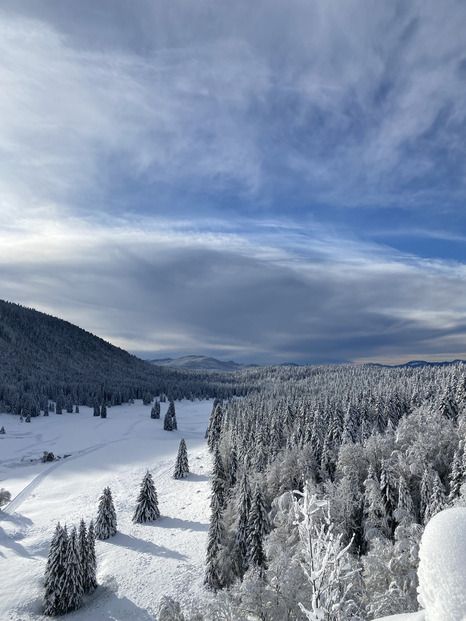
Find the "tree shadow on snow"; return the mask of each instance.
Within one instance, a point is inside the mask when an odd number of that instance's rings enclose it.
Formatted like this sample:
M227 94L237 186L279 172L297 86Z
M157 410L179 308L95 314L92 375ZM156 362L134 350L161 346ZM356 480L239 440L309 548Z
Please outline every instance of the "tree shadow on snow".
M207 532L209 528L209 524L195 521L185 520L179 518L175 518L167 516L162 516L157 521L146 524L155 527L188 530L203 532Z
M105 619L108 621L127 621L127 619L136 619L139 621L155 621L155 617L147 612L147 610L138 606L126 597L118 597L113 587L105 585L100 585L91 595L85 597L84 606L88 605L90 608L90 613L89 618L92 619L92 605L102 599L106 600L106 614Z
M118 534L104 542L123 547L125 547L141 553L148 553L156 556L167 557L185 561L186 556L177 552L145 540L121 533L116 533Z
M189 474L186 480L189 482L190 481L194 481L198 482L203 481L209 481L212 477L209 475L200 474L194 473L189 473Z
M4 512L0 510L0 521L7 521L13 523L17 525L25 525L29 526L33 525L33 521L28 518L19 514L15 513L11 515Z
M24 547L13 539L0 527L0 547L4 547L10 549L18 555L27 558L31 558L31 556ZM5 557L5 555L0 551L0 555Z

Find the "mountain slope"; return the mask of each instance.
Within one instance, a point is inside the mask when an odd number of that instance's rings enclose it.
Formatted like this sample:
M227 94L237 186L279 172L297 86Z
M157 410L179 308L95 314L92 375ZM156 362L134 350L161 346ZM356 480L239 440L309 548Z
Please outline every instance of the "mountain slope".
M232 378L224 379L217 374L213 377L207 377L205 372L198 375L177 369L165 369L150 364L66 321L13 303L0 300L0 407L7 411L26 412L32 409L32 415L46 398L56 401L61 396L76 404L91 405L97 401L118 404L133 398L141 398L147 393L154 395L163 393L174 398L203 396L228 396L231 390L223 391L223 385L232 383Z

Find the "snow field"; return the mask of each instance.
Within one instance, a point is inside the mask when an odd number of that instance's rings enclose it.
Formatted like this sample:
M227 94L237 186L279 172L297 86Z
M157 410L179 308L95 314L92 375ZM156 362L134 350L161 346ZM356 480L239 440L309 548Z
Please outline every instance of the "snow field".
M209 522L210 478L210 459L204 438L212 406L212 401L198 402L184 401L175 403L178 431L163 431L163 418L169 404L161 403L161 420L150 419L150 406L143 406L141 402L109 408L107 420L93 417L91 408L81 407L78 414L51 415L32 419L31 423L20 422L17 416L0 414L0 426L5 425L6 435L0 437L0 485L12 493L12 503L0 513L0 621L27 621L44 618L41 613L43 590L42 582L50 541L58 521L70 528L84 518L87 524L96 517L98 502L104 486L111 487L118 523L118 534L109 540L96 542L99 587L84 603L83 608L66 616L74 620L116 620L136 619L144 621L154 620L161 595L173 595L185 606L196 600L202 589L207 531ZM142 479L147 469L153 474L161 517L153 523L133 524L132 519ZM186 440L191 474L186 480L175 480L172 475L181 436ZM50 463L37 463L44 450L71 457Z

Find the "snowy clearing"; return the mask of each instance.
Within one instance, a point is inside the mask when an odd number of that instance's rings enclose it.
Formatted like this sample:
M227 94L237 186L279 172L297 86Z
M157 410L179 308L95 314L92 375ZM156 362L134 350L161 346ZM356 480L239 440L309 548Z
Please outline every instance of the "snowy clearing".
M34 417L31 423L20 422L18 415L0 414L0 426L5 426L6 434L0 436L0 486L11 492L12 501L0 514L0 620L27 621L42 618L43 576L50 543L56 523L78 526L82 517L88 524L96 515L99 498L104 487L111 487L118 520L118 534L107 541L97 541L98 578L99 588L85 600L81 609L66 616L73 620L128 620L148 621L155 619L158 602L162 595L176 596L185 607L195 600L202 589L206 537L209 523L210 475L210 459L204 438L212 406L212 401L196 402L175 402L178 431L163 431L163 418L169 403L161 403L161 420L150 419L151 406L144 406L139 402L108 408L108 419L94 418L92 408L82 406L79 413ZM158 495L161 518L150 524L132 524L132 518L141 482L147 468L152 473ZM172 473L181 437L186 440L191 474L184 480L174 480ZM60 460L47 463L39 462L44 451L53 452Z

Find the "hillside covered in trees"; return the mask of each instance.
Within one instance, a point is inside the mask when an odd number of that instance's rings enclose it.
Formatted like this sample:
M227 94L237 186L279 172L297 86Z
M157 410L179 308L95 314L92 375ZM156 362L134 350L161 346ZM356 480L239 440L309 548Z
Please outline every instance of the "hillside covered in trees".
M198 372L159 367L146 362L68 322L13 303L0 300L0 410L33 415L44 409L47 400L58 401L63 408L78 404L92 405L105 402L109 405L119 404L134 399L164 394L176 399L216 396L226 398L234 394L243 394L246 387L238 385L238 378L233 374L210 373L206 371Z

